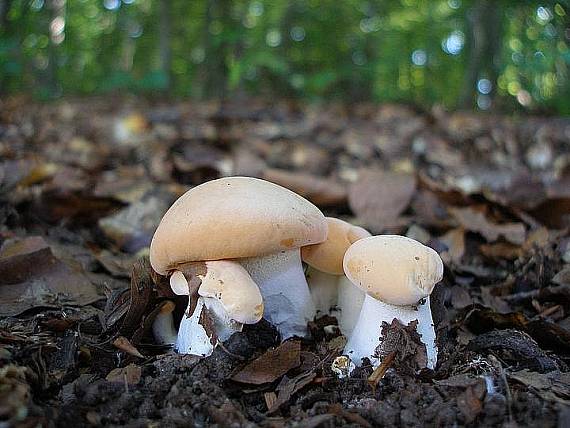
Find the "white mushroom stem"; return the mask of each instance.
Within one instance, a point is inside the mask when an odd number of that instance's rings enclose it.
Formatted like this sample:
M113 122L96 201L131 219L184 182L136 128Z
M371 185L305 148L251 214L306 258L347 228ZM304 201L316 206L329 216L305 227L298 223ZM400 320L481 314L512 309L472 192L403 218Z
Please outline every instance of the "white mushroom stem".
M348 337L352 334L354 328L358 321L366 294L360 288L355 285L344 275L336 277L338 278L337 290L338 295L337 300L337 307L338 313L336 315L341 332Z
M175 308L175 304L170 301L165 301L162 305L152 324L152 329L154 337L157 343L163 345L171 345L175 344L177 337L177 332L174 325L173 314L172 314Z
M179 353L196 355L201 356L210 356L218 343L227 340L234 333L242 330L243 324L231 320L223 308L216 299L212 298L199 297L195 310L190 316L186 315L182 318L176 342L176 349ZM202 313L206 308L214 324L215 333L217 337L211 337L211 332L208 332L205 327L200 321Z
M364 299L365 293L351 282L345 275L335 275L323 272L313 267L309 267L307 273L307 280L312 298L316 308L317 315L331 314L337 318L338 324L342 334L348 337L351 333L358 319Z
M328 314L333 310L337 303L338 294L337 290L338 276L326 273L309 266L306 273L307 281L313 302L315 306L316 314L320 316Z
M264 318L276 327L280 333L283 341L293 336L306 337L308 332L307 323L312 320L315 314L315 309L302 267L299 248L265 256L241 259L239 260L259 287L265 307Z
M429 297L424 299L424 303L416 307L408 306L399 306L385 303L366 295L357 323L349 339L344 352L358 366L362 364L362 358L368 357L376 368L382 361L374 357L375 351L381 342L381 329L383 321L389 324L396 318L402 325L407 325L411 322L417 320L417 331L426 347L427 363L427 368L434 369L437 361L437 349L435 341L435 333L433 320L430 307Z

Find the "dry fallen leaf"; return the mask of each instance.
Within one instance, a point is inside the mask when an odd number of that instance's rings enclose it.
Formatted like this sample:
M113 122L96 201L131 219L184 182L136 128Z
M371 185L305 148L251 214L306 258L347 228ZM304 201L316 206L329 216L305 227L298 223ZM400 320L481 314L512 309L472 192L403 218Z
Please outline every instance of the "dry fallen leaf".
M347 193L346 189L343 185L332 179L319 177L312 175L301 173L294 173L283 170L273 169L266 169L263 173L263 178L268 181L278 184L291 190L308 199L315 204L321 206L332 206L345 204L347 199Z
M301 346L299 341L287 341L275 349L270 349L231 377L233 381L244 383L257 385L272 382L279 378L293 368L297 367L301 364L300 355Z
M288 402L292 395L313 381L316 376L316 372L311 371L302 373L294 378L290 379L285 376L281 381L277 388L279 393L277 399L271 408L266 412L269 414L275 413L280 407L282 405Z
M122 336L120 336L113 341L113 345L117 348L131 355L135 356L139 358L144 358L144 357L135 346L132 345L130 341L126 338Z
M525 242L526 236L525 226L521 223L512 223L496 224L488 220L484 213L474 207L469 207L465 208L450 208L449 211L456 219L464 229L481 234L488 242L496 242L501 236L508 241L514 244L521 245Z
M5 242L0 251L0 316L12 316L17 315L28 309L38 307L57 307L65 305L85 305L95 302L103 297L98 294L95 286L78 266L67 264L55 257L47 242L41 237L36 236L22 239L16 239Z
M142 368L133 364L129 364L128 366L122 368L118 368L114 369L106 376L106 380L110 382L125 383L130 385L134 385L139 383L141 378L142 372Z
M360 173L357 181L350 186L348 198L350 207L360 220L373 232L381 233L385 228L392 226L408 206L416 190L416 181L414 175L397 173L379 170L365 170Z

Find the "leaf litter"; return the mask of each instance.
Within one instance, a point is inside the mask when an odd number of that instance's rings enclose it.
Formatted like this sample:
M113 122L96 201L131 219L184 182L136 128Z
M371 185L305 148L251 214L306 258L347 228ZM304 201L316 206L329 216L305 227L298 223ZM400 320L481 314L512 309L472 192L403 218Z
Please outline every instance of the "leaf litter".
M84 99L53 104L0 103L0 127L10 127L10 136L0 133L0 385L0 422L16 426L63 424L122 425L318 426L357 425L364 426L555 425L565 420L570 354L570 297L568 275L570 260L570 215L567 158L568 119L490 117L470 113L422 112L401 105L308 106L304 105L221 102L155 104ZM331 319L310 323L313 340L279 343L276 331L264 321L235 334L207 360L173 354L172 349L155 343L150 326L165 298L176 303L175 320L178 324L189 302L171 292L167 280L151 272L146 258L153 229L170 203L191 186L228 174L254 175L288 187L318 204L326 215L341 217L379 233L402 233L428 244L442 254L446 275L433 294L432 308L438 334L439 364L434 372L418 371L416 360L422 354L414 337L392 322L381 368L360 367L347 379L337 379L329 367L347 339L328 329Z

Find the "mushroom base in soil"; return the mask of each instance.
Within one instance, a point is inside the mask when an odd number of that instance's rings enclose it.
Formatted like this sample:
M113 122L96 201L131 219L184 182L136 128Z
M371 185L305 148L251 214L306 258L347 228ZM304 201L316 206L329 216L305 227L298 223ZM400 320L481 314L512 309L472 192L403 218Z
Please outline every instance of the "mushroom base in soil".
M343 267L348 278L366 294L357 323L348 340L344 354L348 355L356 365L361 365L363 357L368 357L376 367L380 362L376 355L376 348L381 344L382 322L390 324L396 318L403 326L417 320L416 329L426 348L426 367L434 369L437 362L437 352L434 327L429 297L434 287L443 278L443 263L436 251L418 242L406 237L394 235L382 235L362 239L351 245L345 253Z
M437 353L436 338L429 297L425 298L418 306L400 306L385 303L366 295L357 324L345 348L344 354L348 356L355 365L360 366L363 358L369 358L373 366L377 367L382 361L376 356L376 349L382 342L381 332L383 322L390 324L396 318L402 325L408 325L413 321L417 321L416 329L426 349L427 361L427 368L434 369L437 362Z
M247 271L258 286L262 295L265 309L263 317L269 322L275 326L281 335L281 339L285 340L293 336L306 337L308 333L307 323L312 320L316 313L314 304L307 283L302 266L299 249L294 249L264 256L240 259L238 260Z
M333 316L337 319L339 328L343 335L349 336L357 322L363 302L366 294L356 286L344 275L335 275L320 271L310 266L307 271L307 279L309 286L312 299L315 305L316 313L319 317L328 314Z
M189 295L189 303L188 308L181 321L176 342L176 349L179 353L203 356L210 356L217 344L226 340L234 333L242 330L243 324L254 324L261 319L264 307L259 289L244 268L237 262L224 260L216 261L189 263L182 266L170 276L171 289L178 295Z

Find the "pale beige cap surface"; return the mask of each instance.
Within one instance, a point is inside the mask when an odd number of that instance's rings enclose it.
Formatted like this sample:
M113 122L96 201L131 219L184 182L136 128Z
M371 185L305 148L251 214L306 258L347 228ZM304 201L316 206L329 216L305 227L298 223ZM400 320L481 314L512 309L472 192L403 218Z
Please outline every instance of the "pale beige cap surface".
M396 305L413 305L430 295L434 287L443 278L443 264L439 255L432 249L412 239L396 235L381 235L362 239L354 243L346 252L343 263L346 276L369 295L383 302Z
M262 317L264 309L262 297L258 287L243 266L236 262L225 260L219 261L211 261L205 262L207 270L205 275L201 277L202 283L198 291L199 296L214 298L217 299L226 311L230 318L241 323L248 324L253 324L259 321Z
M192 261L217 260L260 256L322 242L326 239L327 227L324 216L318 208L305 199L291 191L275 184L260 179L245 177L227 177L205 183L191 189L179 198L164 215L153 237L150 249L150 262L156 273L165 274L179 264Z
M353 243L363 238L371 236L369 232L362 228L336 218L327 217L328 233L326 241L315 245L304 246L301 250L302 260L317 270L334 275L343 275L343 258L346 251Z

